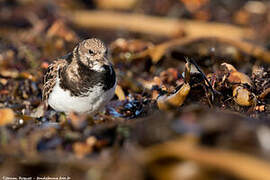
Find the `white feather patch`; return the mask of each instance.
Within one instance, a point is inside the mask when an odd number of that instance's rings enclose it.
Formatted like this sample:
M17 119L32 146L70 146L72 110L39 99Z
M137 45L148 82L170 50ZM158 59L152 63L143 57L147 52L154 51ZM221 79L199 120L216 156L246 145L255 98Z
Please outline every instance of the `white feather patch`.
M59 78L57 78L56 83L52 91L49 96L48 102L51 107L57 111L65 112L69 112L86 113L92 114L96 113L99 109L103 108L111 99L114 95L116 84L116 82L114 86L114 87L104 92L104 91L101 86L96 86L90 89L87 97L79 97L71 96L71 94L69 90L64 90L60 87L60 83Z

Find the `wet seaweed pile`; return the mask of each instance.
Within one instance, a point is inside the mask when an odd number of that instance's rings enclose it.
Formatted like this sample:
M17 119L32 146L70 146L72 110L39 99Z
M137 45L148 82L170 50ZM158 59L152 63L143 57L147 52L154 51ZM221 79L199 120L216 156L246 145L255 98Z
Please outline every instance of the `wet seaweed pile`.
M57 177L64 176L73 179L256 179L270 179L269 153L270 149L270 100L270 53L268 49L269 31L269 3L265 2L249 1L225 2L205 0L193 1L153 1L119 0L117 4L111 0L87 1L29 1L16 0L0 2L0 156L0 175L8 177L40 177L44 176ZM90 37L99 37L108 45L117 76L118 84L114 97L101 112L94 116L72 113L66 115L48 108L42 117L37 117L35 113L43 111L40 107L42 96L43 76L51 62L57 58L66 54L81 40ZM142 20L129 24L134 17ZM177 25L169 17L173 18L183 24ZM202 24L197 21L202 19Z

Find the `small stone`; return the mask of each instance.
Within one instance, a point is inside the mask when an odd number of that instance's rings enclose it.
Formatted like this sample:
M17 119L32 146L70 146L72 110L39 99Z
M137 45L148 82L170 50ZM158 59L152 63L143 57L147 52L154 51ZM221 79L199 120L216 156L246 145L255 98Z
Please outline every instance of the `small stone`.
M8 108L2 108L4 109L0 109L0 126L4 126L6 125L14 122L15 115L12 109Z
M19 122L20 126L21 125L24 123L23 119L20 119Z
M86 155L91 153L92 151L92 146L89 145L85 143L81 142L77 142L73 144L73 150L78 158L82 158Z

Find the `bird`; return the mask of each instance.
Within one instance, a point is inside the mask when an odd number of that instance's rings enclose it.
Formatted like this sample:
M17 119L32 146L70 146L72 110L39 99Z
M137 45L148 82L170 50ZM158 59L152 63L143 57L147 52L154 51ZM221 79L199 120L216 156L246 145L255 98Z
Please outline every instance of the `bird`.
M90 38L80 42L74 47L73 51L59 58L58 58L49 65L47 71L44 76L44 82L42 92L42 100L46 108L49 106L56 111L67 113L75 112L76 113L85 113L93 115L97 113L111 100L114 95L117 82L116 75L108 53L108 49L102 41L96 38Z

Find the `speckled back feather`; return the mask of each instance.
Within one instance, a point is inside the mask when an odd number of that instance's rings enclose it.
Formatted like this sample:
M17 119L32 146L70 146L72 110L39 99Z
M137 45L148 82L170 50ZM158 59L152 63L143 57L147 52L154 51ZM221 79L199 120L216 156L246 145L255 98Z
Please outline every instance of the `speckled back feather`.
M57 77L60 71L68 64L66 60L64 59L60 59L55 61L51 64L50 64L44 77L44 83L42 93L42 99L45 103L46 108L48 105L48 98L50 93L51 93L56 82Z

